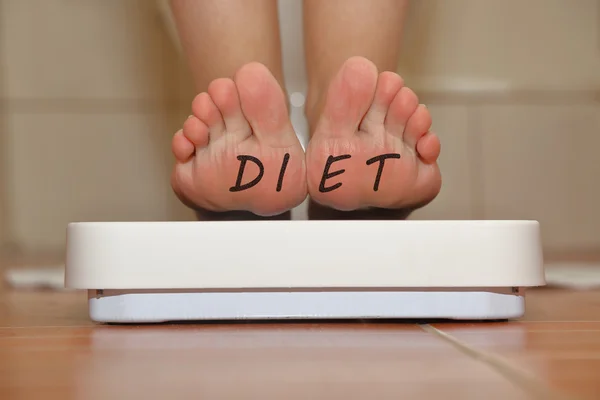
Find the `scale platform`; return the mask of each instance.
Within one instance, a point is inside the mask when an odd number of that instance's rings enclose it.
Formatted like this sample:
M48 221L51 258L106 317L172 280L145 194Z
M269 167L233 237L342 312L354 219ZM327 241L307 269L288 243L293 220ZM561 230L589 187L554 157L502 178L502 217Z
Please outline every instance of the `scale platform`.
M540 230L538 221L253 221L223 222L92 222L72 223L67 227L66 288L88 290L90 318L101 323L155 323L177 321L326 319L426 319L491 320L519 318L525 312L525 289L545 285Z

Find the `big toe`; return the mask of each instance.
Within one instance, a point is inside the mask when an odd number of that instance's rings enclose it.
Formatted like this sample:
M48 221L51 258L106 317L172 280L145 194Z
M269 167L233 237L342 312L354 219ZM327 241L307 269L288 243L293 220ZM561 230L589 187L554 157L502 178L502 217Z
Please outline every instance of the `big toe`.
M327 94L322 114L316 129L316 133L332 137L342 137L352 135L358 130L361 121L369 109L374 98L378 75L378 70L374 63L362 57L352 57L345 62L331 82Z
M246 118L250 124L254 135L261 141L267 141L273 145L285 145L286 141L290 145L296 144L295 140L291 141L288 139L297 139L295 135L288 115L285 95L279 83L266 66L256 61L243 66L236 72L235 81L239 94L242 109Z

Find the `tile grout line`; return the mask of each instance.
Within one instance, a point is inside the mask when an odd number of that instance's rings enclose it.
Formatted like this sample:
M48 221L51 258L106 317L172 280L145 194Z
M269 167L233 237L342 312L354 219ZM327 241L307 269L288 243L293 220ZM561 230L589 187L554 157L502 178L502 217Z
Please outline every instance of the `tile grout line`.
M3 102L0 102L0 187L4 189L0 193L0 250L3 250L6 238L7 213L5 209L6 207L7 193L10 191L6 189L7 184L5 181L6 165L6 137L8 129L8 118L6 106ZM2 43L4 38L3 31L0 26L0 97L2 98L6 96L5 68L5 60ZM0 0L0 12L2 12L4 8L4 1ZM3 270L0 266L0 272Z
M168 107L176 109L189 106L189 98L176 96L114 97L29 97L7 96L3 91L0 95L0 102L5 109L17 113L32 113L65 112L71 111L78 112L102 113L111 112L151 112L158 108ZM447 104L468 106L481 105L503 105L508 104L547 105L563 106L577 104L594 104L600 95L600 88L591 90L580 89L572 90L556 89L542 90L516 91L508 93L487 92L473 93L466 93L458 91L422 91L421 96L431 104Z
M0 102L0 185L4 190L0 191L0 252L10 248L9 243L11 239L10 224L11 219L9 205L8 207L10 191L8 185L10 180L9 175L10 168L9 164L9 158L7 150L9 141L9 136L8 132L10 128L9 114L9 110L7 106L4 102ZM5 38L4 31L0 28L0 97L4 97L7 92L7 80L5 64L5 53L2 44ZM0 11L4 9L4 0L0 0Z
M69 329L73 328L77 329L84 328L94 328L94 325L38 325L32 325L30 326L0 326L0 330L25 329L53 329L62 328Z
M567 323L586 323L584 324L593 323L600 323L600 320L559 320L555 321L549 320L525 320L521 321L518 321L518 323L523 324L538 324L551 323L556 324L556 323L560 324Z
M533 394L538 398L546 400L571 400L576 398L572 396L564 394L550 388L543 383L538 381L536 377L531 376L532 374L527 371L517 367L512 363L499 356L482 351L477 350L469 346L450 335L428 324L419 325L424 331L432 334L447 342L460 351L470 357L487 365L510 381L524 390L529 394Z
M469 158L471 161L469 179L472 185L471 196L472 206L471 213L472 219L484 219L486 207L485 200L485 164L483 161L484 140L481 125L481 108L478 106L468 107L467 124L468 150L472 156Z
M546 333L550 332L555 333L571 333L578 332L576 333L587 332L600 332L600 329L527 329L527 332L539 332ZM477 335L481 333L477 333L473 332L473 334ZM466 332L467 335L471 333L472 332Z

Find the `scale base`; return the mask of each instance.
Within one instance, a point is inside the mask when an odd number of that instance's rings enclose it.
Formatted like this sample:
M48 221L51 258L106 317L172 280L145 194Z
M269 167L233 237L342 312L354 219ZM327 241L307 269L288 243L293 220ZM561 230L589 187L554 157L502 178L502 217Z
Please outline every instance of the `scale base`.
M69 224L65 287L88 290L90 316L94 321L112 323L144 323L178 321L388 319L422 319L493 320L519 318L525 313L525 288L545 285L539 225L536 221L261 221L249 222L213 222L81 223Z
M499 320L523 317L525 309L525 290L517 288L470 288L462 290L455 288L433 290L330 291L276 292L272 291L238 292L216 292L175 290L159 291L89 290L89 308L91 320L102 323L158 323L180 321L284 320L397 319Z

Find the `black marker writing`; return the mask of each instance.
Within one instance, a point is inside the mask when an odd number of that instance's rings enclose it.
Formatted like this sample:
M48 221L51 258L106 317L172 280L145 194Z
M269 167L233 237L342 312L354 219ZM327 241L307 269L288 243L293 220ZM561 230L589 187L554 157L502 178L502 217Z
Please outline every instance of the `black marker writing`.
M375 180L373 188L374 191L378 191L380 181L384 166L385 162L385 159L391 158L398 159L401 157L400 154L394 153L390 153L374 157L366 161L367 166L372 164L378 161L380 162Z
M280 192L282 188L283 180L284 176L289 160L290 156L289 153L286 153L283 160L282 165L280 172L276 189L277 192Z
M262 178L264 174L264 167L261 161L255 157L248 155L240 155L236 158L240 161L240 166L235 186L232 187L228 190L231 192L237 192L249 189L259 183ZM259 173L257 177L253 180L243 185L241 183L243 175L246 165L247 161L251 161L257 165L259 169Z
M325 185L326 180L328 179L344 173L346 169L343 169L329 173L329 169L334 162L342 160L351 158L351 155L347 154L346 155L336 156L329 156L327 160L319 187L319 192L323 193L332 191L337 189L342 186L341 181L331 186L326 188Z

